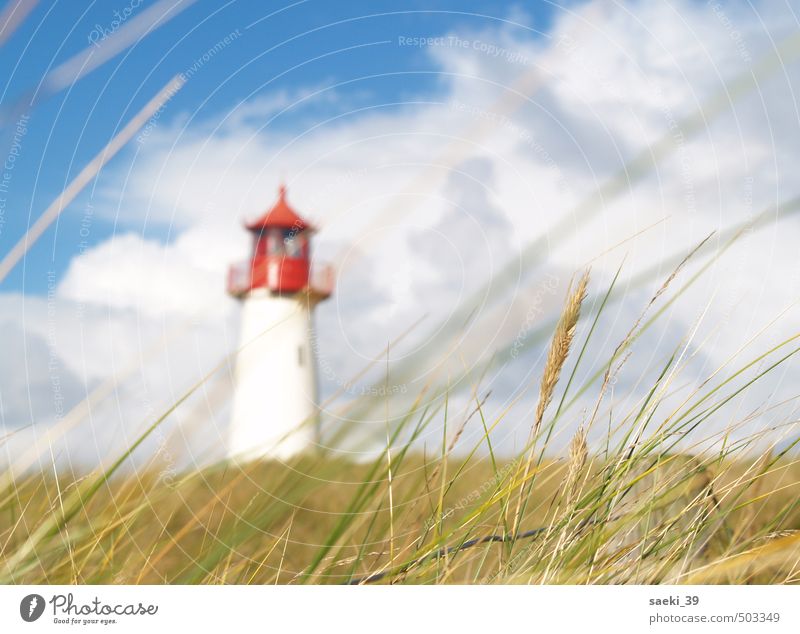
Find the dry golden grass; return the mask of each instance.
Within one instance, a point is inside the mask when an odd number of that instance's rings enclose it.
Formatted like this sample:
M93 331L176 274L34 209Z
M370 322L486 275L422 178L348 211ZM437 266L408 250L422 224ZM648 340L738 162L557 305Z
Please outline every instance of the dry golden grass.
M800 466L788 460L778 463L762 474L754 474L754 464L739 462L718 464L713 474L697 468L697 459L674 455L637 483L638 496L615 508L615 517L593 524L586 524L585 499L609 465L594 464L588 474L585 438L581 432L572 441L569 461L544 461L522 527L550 527L538 537L521 540L508 559L505 544L487 543L428 560L390 579L412 582L489 582L614 583L672 581L685 582L792 582L797 580L797 532L800 528ZM242 467L219 468L188 475L170 486L150 473L110 480L79 512L55 539L36 548L29 562L7 581L34 583L300 583L311 559L327 539L353 496L368 480L369 466L307 459L288 467L273 463L256 463ZM385 569L389 564L388 483L378 480L379 493L352 522L345 540L323 560L324 571L310 579L317 583L341 583ZM427 550L419 539L438 504L438 492L425 487L425 460L413 455L393 474L396 558L412 560ZM498 483L496 473L488 459L467 464L452 462L447 471L461 473L445 495L442 534L469 524L469 538L495 534L500 519L499 505L471 521L477 502ZM4 559L21 545L40 519L58 509L58 488L51 478L41 475L19 479L17 494L5 503L0 520L0 539ZM710 502L710 481L719 504ZM63 492L70 486L69 478L59 484Z
M155 470L126 468L128 458L173 410L166 411L106 470L90 473L32 473L14 477L6 473L0 499L0 579L6 583L487 583L795 583L800 569L800 472L795 453L800 440L796 420L782 424L780 450L764 431L742 439L737 427L758 414L719 426L720 408L762 381L800 350L794 336L740 364L740 369L701 383L677 406L659 408L680 370L675 354L666 359L646 398L625 412L608 408L609 431L592 439L592 427L612 374L620 370L639 334L649 325L640 317L610 358L580 389L573 381L606 300L598 301L593 325L580 334L583 342L553 413L548 414L579 336L578 324L589 284L585 273L570 292L554 329L543 369L529 443L510 459L502 459L491 449L490 434L504 419L486 420L482 401L473 390L474 404L457 425L446 425L447 401L424 389L406 416L389 428L388 450L367 463L354 464L324 453L302 456L288 464L263 461L242 466L223 463L165 478ZM428 426L453 427L438 453L422 455L419 439ZM587 423L571 412L572 392L595 388L595 407ZM555 427L575 431L565 457L551 444ZM475 445L455 451L468 425L480 425L483 433ZM685 263L685 258L644 310L656 303Z

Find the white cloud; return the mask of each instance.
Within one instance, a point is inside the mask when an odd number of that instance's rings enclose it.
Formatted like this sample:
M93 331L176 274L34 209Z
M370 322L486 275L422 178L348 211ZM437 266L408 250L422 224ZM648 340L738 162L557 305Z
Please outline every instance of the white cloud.
M146 318L158 318L166 314L177 314L185 317L201 314L205 317L224 317L233 307L233 300L222 301L221 293L209 294L209 289L224 289L226 265L235 253L218 240L213 231L200 226L181 233L174 242L165 245L153 240L146 240L133 233L118 234L72 261L59 287L59 297L73 301L107 306L115 311L132 310Z

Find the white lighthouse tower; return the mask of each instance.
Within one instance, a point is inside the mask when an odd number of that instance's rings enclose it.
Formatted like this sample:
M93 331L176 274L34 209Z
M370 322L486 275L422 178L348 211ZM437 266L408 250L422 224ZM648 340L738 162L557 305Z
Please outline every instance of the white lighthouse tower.
M330 296L333 284L333 271L328 267L311 269L310 249L313 227L287 204L285 187L281 187L278 200L273 207L258 219L244 225L253 235L252 255L246 263L230 267L228 282L228 292L242 301L240 346L235 369L235 383L230 432L229 456L236 460L270 457L284 459L303 451L316 442L318 409L312 314L316 304Z

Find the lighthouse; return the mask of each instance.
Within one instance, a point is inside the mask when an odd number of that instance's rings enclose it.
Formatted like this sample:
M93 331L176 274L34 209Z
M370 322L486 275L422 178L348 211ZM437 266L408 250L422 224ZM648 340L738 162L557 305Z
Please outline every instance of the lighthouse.
M245 263L231 266L228 277L228 292L242 302L240 345L235 364L235 384L231 416L229 457L235 460L262 458L286 459L315 445L318 432L318 411L315 356L313 346L313 311L316 304L332 295L333 272L330 267L311 267L311 238L315 228L287 204L285 187L281 186L277 202L264 215L244 225L252 235L252 253Z

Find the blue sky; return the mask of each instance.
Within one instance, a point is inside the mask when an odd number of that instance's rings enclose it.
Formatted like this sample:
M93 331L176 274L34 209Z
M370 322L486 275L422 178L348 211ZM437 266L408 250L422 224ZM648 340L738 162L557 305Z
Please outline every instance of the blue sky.
M33 430L16 438L23 445L122 367L136 369L86 422L97 444L109 446L178 397L238 344L239 305L224 292L227 266L246 257L249 243L240 222L270 206L282 179L289 184L289 202L322 229L314 238L314 254L337 266L337 291L316 310L322 398L335 393L400 334L427 314L425 327L394 350L391 368L411 396L438 366L436 355L462 331L465 301L504 270L518 273L483 305L448 361L446 372L460 377L462 358L478 367L492 357L504 360L488 374L489 409L509 412L496 446L517 447L537 398L524 390L535 383L544 348L532 335L555 316L573 273L591 264L593 289L604 289L621 265L623 295L601 328L606 337L586 357L585 372L592 373L628 330L674 261L714 230L719 235L800 193L796 172L800 149L800 65L793 54L710 116L702 106L797 32L796 3L616 2L605 0L569 3L375 2L230 3L199 2L76 82L38 100L15 146L16 122L43 76L89 48L95 59L157 0L137 6L122 26L97 49L91 42L130 3L41 3L2 47L3 154L17 153L0 227L0 248L5 252L120 127L177 73L192 75L142 139L130 142L60 216L0 287L0 319L11 350L0 359L0 424ZM690 336L703 341L702 351L689 348L681 389L689 390L755 336L773 343L793 333L800 287L796 250L797 218L769 222L731 248L664 316L626 365L614 411L635 405L651 374ZM192 436L218 448L225 443L225 400L176 416L181 425L193 418L207 433ZM754 390L751 408L792 396L794 370L762 392ZM423 46L402 44L400 38L438 37L456 35L466 46L440 41ZM637 172L629 162L656 145L667 150ZM519 254L535 244L535 265L517 271ZM452 405L470 410L468 389L454 391ZM85 454L86 428L67 443ZM507 351L518 340L529 346L517 358ZM700 117L701 127L688 129L685 116ZM414 375L402 359L421 358ZM632 285L642 271L655 271L645 282Z
M185 71L222 39L235 32L235 41L201 67L162 115L164 121L189 110L197 120L219 118L244 101L300 86L317 87L350 81L336 91L345 108L413 100L434 100L444 81L425 47L399 46L399 37L434 37L462 30L501 26L533 39L547 30L553 9L550 3L534 2L524 6L493 2L356 2L338 3L311 0L296 3L198 2L57 95L44 95L32 111L20 158L16 163L0 245L5 249L22 236L28 225L128 119L174 75ZM3 83L2 100L6 123L3 141L7 147L12 143L14 113L30 111L25 104L48 71L100 40L100 32L113 29L122 12L128 16L123 25L147 8L148 2L41 3L6 44L0 61ZM4 288L39 294L46 291L48 270L60 277L77 249L103 241L116 230L112 223L95 218L90 235L81 238L81 219L93 197L88 190L69 208L3 284ZM271 127L304 129L337 110L337 103L312 101L272 122ZM167 240L162 227L140 228L149 234ZM125 162L125 152L113 160Z

